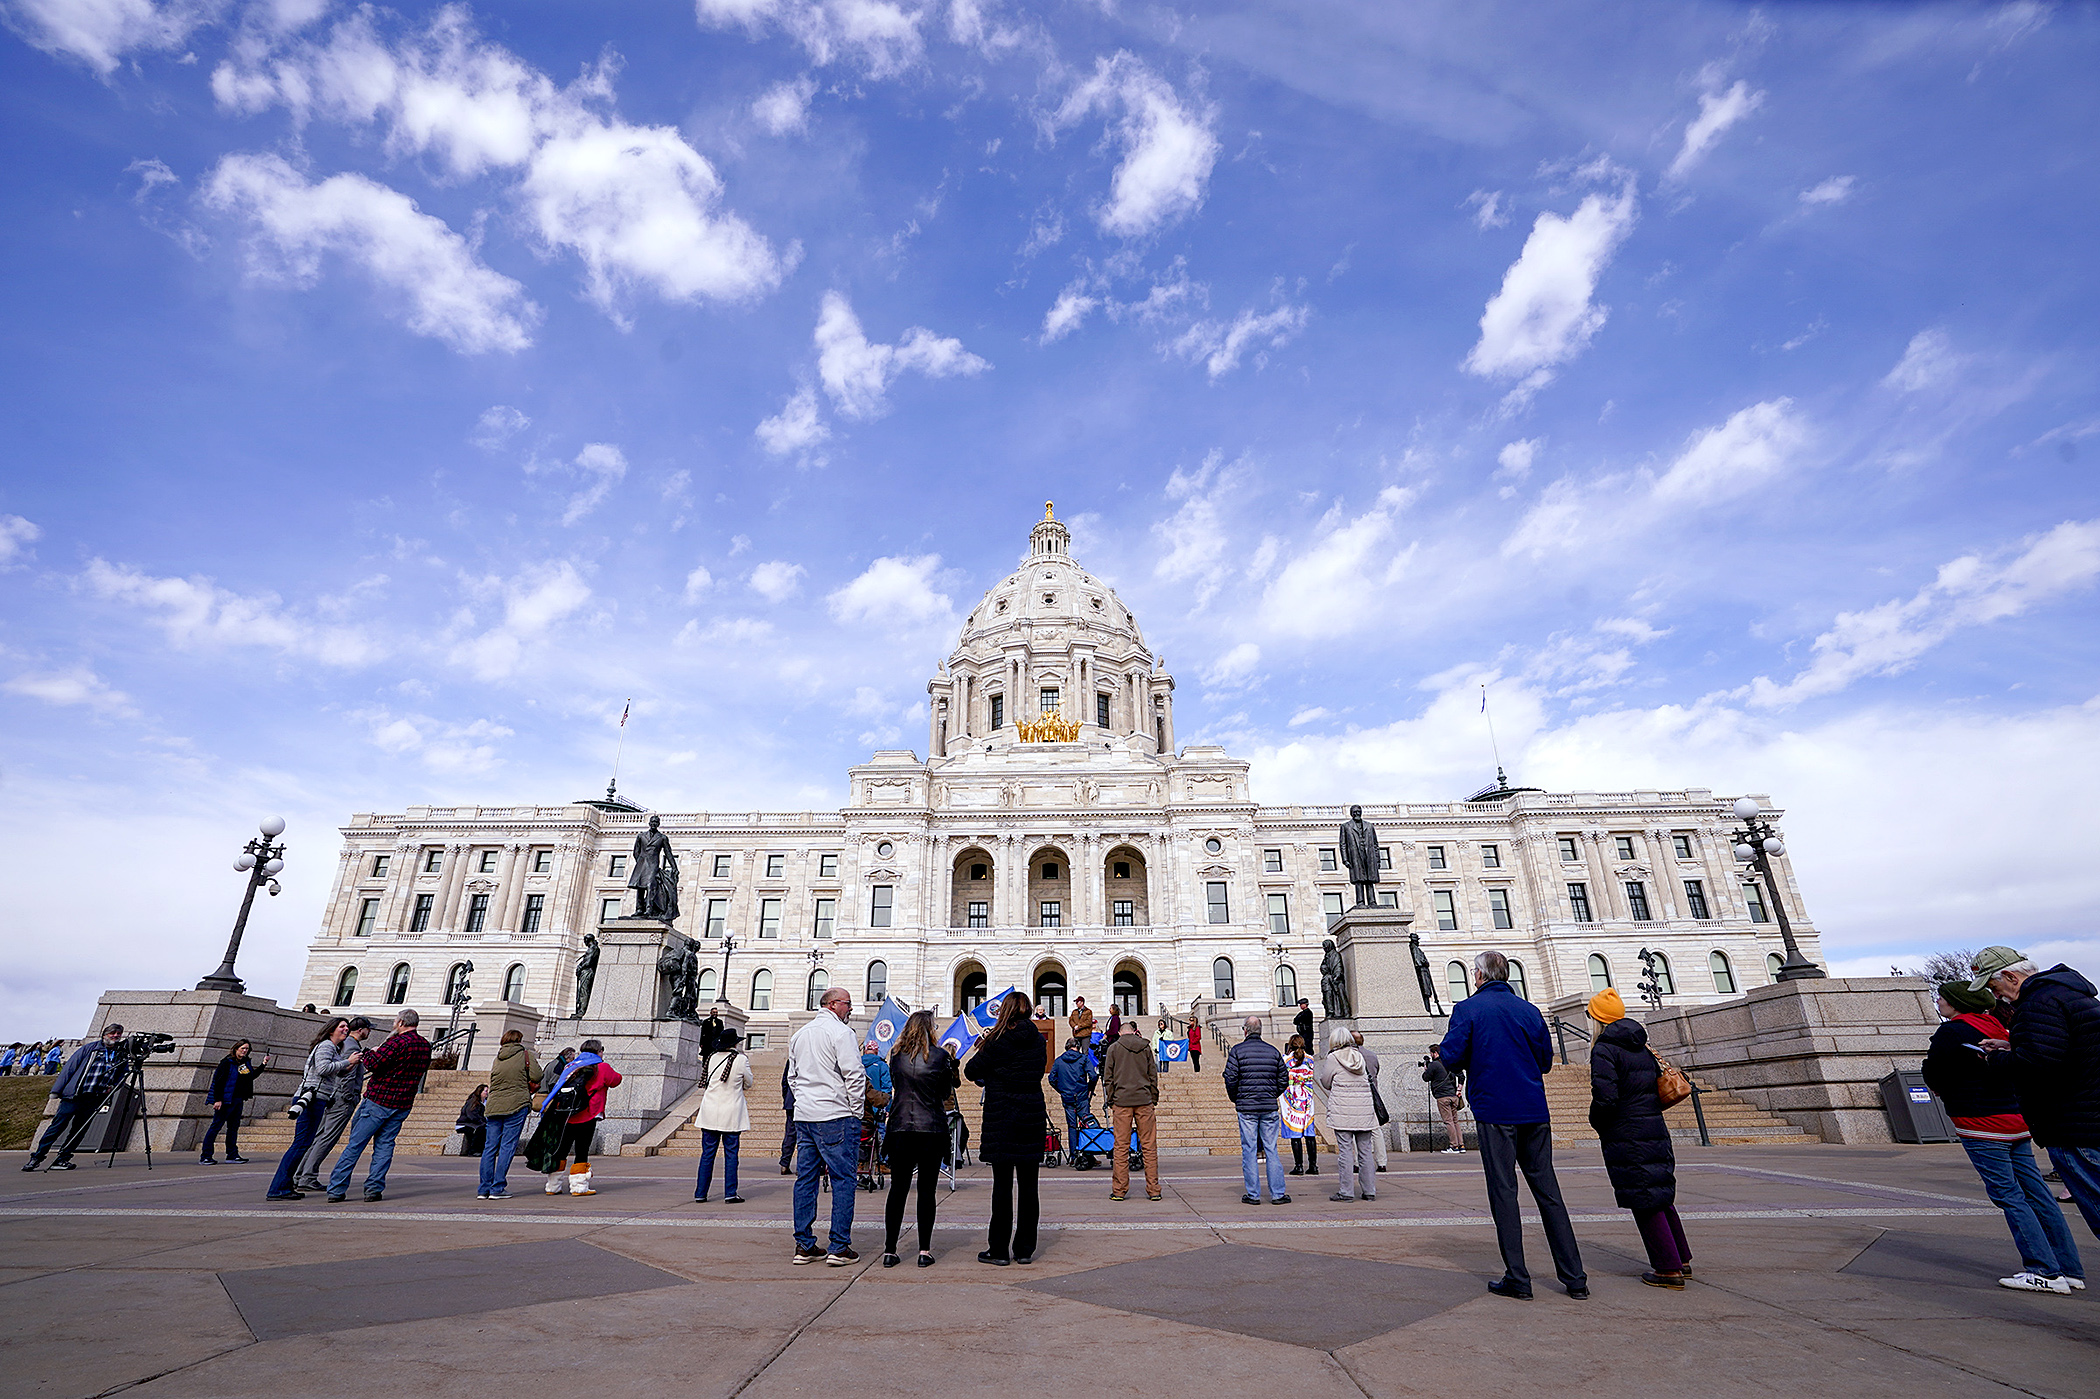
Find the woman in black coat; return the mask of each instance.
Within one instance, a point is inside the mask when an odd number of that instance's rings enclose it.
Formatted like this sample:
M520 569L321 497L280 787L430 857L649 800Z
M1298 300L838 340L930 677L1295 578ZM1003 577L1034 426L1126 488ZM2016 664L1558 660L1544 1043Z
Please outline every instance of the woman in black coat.
M985 1088L979 1157L994 1167L994 1189L987 1249L978 1255L979 1261L998 1266L1033 1263L1039 1214L1038 1179L1047 1128L1042 1086L1046 1073L1043 1039L1032 1023L1029 998L1016 992L1007 996L993 1027L980 1042L964 1070L966 1077ZM1018 1184L1019 1208L1015 1218L1014 1195Z
M891 1172L891 1185L885 1213L886 1232L882 1266L898 1266L897 1248L906 1203L915 1173L918 1179L917 1222L920 1267L931 1266L935 1260L929 1246L936 1212L936 1186L948 1138L946 1103L961 1080L954 1056L936 1040L933 1013L922 1010L910 1014L888 1061L893 1087L884 1140Z
M208 1105L214 1114L201 1144L200 1164L216 1164L213 1154L215 1141L222 1127L226 1134L226 1161L231 1164L247 1164L247 1160L239 1154L238 1135L243 1115L254 1091L254 1074L270 1062L268 1054L251 1063L251 1043L241 1039L217 1065L208 1092Z
M1633 1213L1652 1265L1640 1278L1649 1285L1681 1290L1690 1271L1690 1251L1675 1206L1674 1148L1657 1090L1660 1069L1641 1023L1628 1019L1617 991L1608 990L1590 1000L1590 1017L1604 1026L1595 1039L1591 1059L1592 1093L1589 1122L1601 1139L1603 1155L1618 1204Z

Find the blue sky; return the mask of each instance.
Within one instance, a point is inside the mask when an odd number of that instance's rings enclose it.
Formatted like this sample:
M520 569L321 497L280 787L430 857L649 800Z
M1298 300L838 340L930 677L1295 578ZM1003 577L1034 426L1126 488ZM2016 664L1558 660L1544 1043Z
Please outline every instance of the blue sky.
M239 885L227 862L261 814L291 821L287 894L259 912L243 967L263 994L290 994L349 813L427 802L569 800L603 787L623 701L634 698L623 787L662 809L835 806L849 765L877 746L924 747L924 683L976 596L1012 566L1046 497L1072 522L1079 559L1119 588L1176 676L1180 735L1250 757L1262 800L1442 800L1491 775L1477 695L1489 683L1511 774L1549 788L1701 786L1774 795L1834 963L1864 972L1941 947L2007 941L2093 964L2100 743L2094 159L2095 12L2074 6L1147 4L766 0L356 9L326 0L0 0L5 446L0 461L0 676L6 924L24 932L0 980L1 1037L76 1031L103 986L184 984L212 967Z

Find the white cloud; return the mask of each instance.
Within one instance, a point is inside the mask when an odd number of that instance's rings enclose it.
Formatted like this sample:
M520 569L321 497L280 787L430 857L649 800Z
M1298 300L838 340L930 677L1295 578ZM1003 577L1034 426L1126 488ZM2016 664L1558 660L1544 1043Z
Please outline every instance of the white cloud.
M1498 453L1498 470L1495 474L1498 479L1521 480L1528 476L1543 439L1520 439L1505 444Z
M1801 191L1798 197L1802 204L1810 206L1830 205L1843 202L1849 198L1855 184L1855 176L1845 175L1831 177L1808 189Z
M392 756L414 755L431 771L451 776L469 776L487 773L500 765L496 741L513 736L514 730L483 718L464 723L451 722L420 714L397 716L383 707L354 711L351 716L367 725L371 743Z
M1550 380L1552 368L1578 355L1606 320L1607 308L1591 305L1598 280L1636 220L1635 189L1629 177L1615 195L1592 194L1584 198L1573 215L1565 218L1551 211L1540 214L1517 260L1511 265L1497 294L1487 304L1480 322L1481 336L1463 365L1468 372L1488 378L1523 378L1518 393L1526 396Z
M1705 505L1732 498L1761 486L1790 464L1809 436L1805 422L1792 412L1792 399L1782 398L1756 404L1732 415L1724 424L1694 434L1685 450L1656 482L1652 492L1658 501L1674 504Z
M773 455L782 456L805 450L829 438L830 430L820 417L815 391L806 385L788 399L779 414L763 419L754 430L765 450Z
M42 536L40 527L23 517L16 515L0 515L0 567L12 563L27 553L29 545Z
M540 642L555 626L582 608L592 595L589 586L571 563L563 561L530 569L510 579L492 577L470 581L469 587L502 603L503 619L485 632L459 643L452 649L451 660L470 669L478 679L493 682L517 673L525 661L527 646Z
M1916 393L1940 387L1951 382L1968 358L1953 351L1950 339L1942 329L1930 328L1916 334L1909 342L1901 359L1882 380L1883 385L1907 393Z
M313 185L276 155L232 155L223 159L204 185L204 200L212 207L247 218L252 225L251 265L257 273L307 287L317 281L323 256L338 255L361 269L397 306L411 331L441 340L464 354L519 350L532 344L530 328L541 316L519 283L483 265L468 242L435 217L421 213L406 195L349 172Z
M79 581L93 596L135 607L158 623L177 649L202 650L255 645L337 666L359 666L378 658L383 649L358 627L317 624L283 611L280 599L271 593L248 597L218 587L206 578L157 577L98 558L91 560Z
M926 12L925 7L906 8L885 0L696 0L696 17L701 24L716 27L741 26L755 38L776 25L800 44L817 65L826 65L843 57L851 57L873 77L887 77L916 66L923 57L923 38L918 28Z
M1096 220L1105 232L1128 238L1147 236L1200 208L1220 146L1214 135L1216 111L1184 103L1167 82L1126 51L1098 60L1095 71L1068 95L1053 118L1052 129L1069 126L1100 110L1119 114L1109 119L1108 133L1124 154L1113 175L1109 199L1095 211Z
M1083 293L1080 283L1075 283L1061 291L1054 304L1046 314L1042 325L1041 342L1046 344L1056 341L1079 327L1090 313L1100 304L1099 298Z
M1299 727L1331 716L1331 711L1321 706L1301 708L1287 720L1287 727Z
M167 50L178 46L195 27L213 17L220 6L213 0L172 0L158 5L152 0L11 0L7 11L26 40L42 51L75 56L105 77L116 69L124 53L141 49Z
M1222 655L1203 675L1205 683L1213 688L1229 688L1242 685L1250 679L1261 658L1261 648L1253 642L1241 642Z
M1374 620L1362 603L1381 594L1405 573L1414 549L1394 549L1392 542L1397 517L1413 497L1411 492L1398 486L1381 490L1374 507L1353 518L1345 518L1339 501L1321 522L1321 534L1311 547L1288 561L1262 594L1261 615L1267 627L1279 634L1306 640L1329 639L1360 630ZM1348 605L1336 605L1336 599L1349 599Z
M1474 190L1463 203L1461 207L1473 208L1476 228L1483 230L1504 226L1509 222L1509 214L1502 191L1492 191Z
M1207 320L1195 322L1174 341L1171 350L1187 359L1204 361L1209 378L1213 381L1237 368L1247 348L1260 344L1270 348L1281 347L1303 329L1309 318L1308 307L1284 305L1264 314L1245 309L1229 324ZM1264 363L1266 357L1257 353L1257 363Z
M703 565L696 565L686 578L683 593L684 600L689 603L695 602L711 588L714 580L709 570Z
M134 714L128 697L105 682L89 666L81 664L63 670L21 673L0 685L0 691L61 706L80 706L111 714Z
M703 628L697 619L687 621L675 639L675 644L684 647L707 645L745 646L769 641L776 631L770 622L748 618L719 619Z
M1171 582L1197 580L1197 606L1203 606L1222 586L1229 568L1230 541L1221 510L1222 501L1236 491L1247 474L1244 459L1223 467L1221 454L1213 450L1194 472L1175 468L1165 489L1168 498L1180 501L1173 515L1152 525L1152 533L1161 546L1154 566L1155 577Z
M626 475L627 462L619 448L611 444L593 443L585 446L575 459L574 466L586 479L586 487L569 501L562 518L563 525L573 525L593 511Z
M915 371L932 378L975 375L992 367L987 361L967 351L958 339L939 337L921 326L908 329L896 345L869 342L846 297L834 291L824 294L814 338L819 354L819 377L839 410L855 418L875 417L885 411L887 387L903 372Z
M889 631L931 627L947 628L953 621L951 598L935 589L941 561L937 554L914 557L887 557L875 559L864 572L826 598L831 617L843 624L867 624Z
M496 450L504 446L519 432L530 425L531 419L518 409L505 405L496 405L484 410L477 420L475 432L471 439L473 444L487 450Z
M807 570L801 565L776 560L759 563L746 579L750 587L771 602L778 603L798 592Z
M2018 615L2051 598L2089 586L2100 576L2100 520L2062 523L2043 535L2027 539L2020 553L2000 562L1971 553L1943 565L1933 582L1907 600L1892 600L1863 611L1839 614L1830 630L1815 638L1812 663L1784 685L1759 676L1747 690L1751 703L1763 707L1783 706L1839 691L1861 678L1900 674L1957 630Z
M806 129L809 104L816 91L816 84L806 77L793 80L784 80L767 89L752 105L752 115L764 129L776 136Z
M1680 179L1705 156L1724 133L1760 107L1766 94L1751 89L1746 81L1739 80L1724 91L1714 85L1701 95L1699 114L1687 125L1680 150L1666 172L1666 177L1673 180Z
M950 0L948 11L948 34L954 42L975 49L989 57L995 57L1026 42L1028 35L1023 30L997 23L987 18L988 0Z

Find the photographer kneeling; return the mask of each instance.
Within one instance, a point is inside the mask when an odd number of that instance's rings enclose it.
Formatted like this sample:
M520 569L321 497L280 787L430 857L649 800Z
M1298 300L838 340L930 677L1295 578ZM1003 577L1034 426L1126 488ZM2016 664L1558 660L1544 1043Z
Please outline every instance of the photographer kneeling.
M35 1171L56 1140L64 1139L51 1170L75 1170L71 1156L88 1120L122 1082L126 1065L120 1050L125 1031L119 1023L105 1026L99 1042L82 1044L67 1061L52 1089L59 1102L51 1123L23 1170Z

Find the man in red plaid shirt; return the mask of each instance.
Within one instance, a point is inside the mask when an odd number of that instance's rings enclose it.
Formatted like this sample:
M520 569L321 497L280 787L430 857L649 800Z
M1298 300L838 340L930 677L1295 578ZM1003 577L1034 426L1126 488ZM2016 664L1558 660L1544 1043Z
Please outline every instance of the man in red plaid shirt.
M329 1180L327 1197L330 1202L344 1201L355 1164L368 1142L374 1150L364 1185L364 1199L370 1203L381 1199L397 1136L412 1107L417 1088L431 1061L431 1043L415 1032L420 1018L413 1009L402 1009L396 1016L392 1035L375 1051L366 1052L361 1059L368 1076L364 1095L351 1122L343 1149Z

